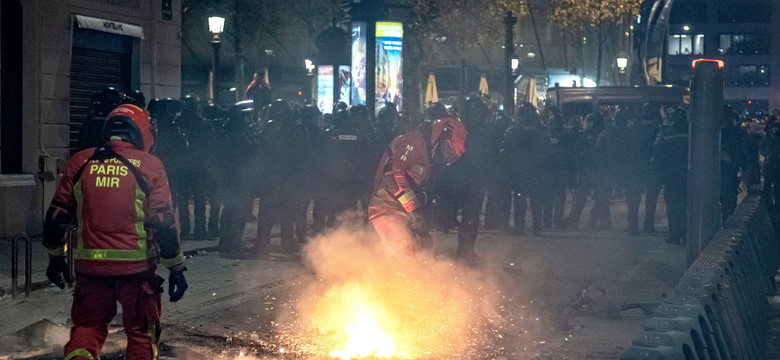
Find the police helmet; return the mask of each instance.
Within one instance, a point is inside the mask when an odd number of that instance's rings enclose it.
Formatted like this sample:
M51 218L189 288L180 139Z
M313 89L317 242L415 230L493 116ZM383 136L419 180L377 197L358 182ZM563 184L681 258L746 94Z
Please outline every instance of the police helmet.
M146 100L144 95L141 91L136 89L136 90L131 91L127 96L125 100L125 103L127 103L135 105L141 108L145 108L146 106Z
M434 102L428 107L427 112L428 118L432 121L443 118L450 117L446 107L443 103L438 102Z
M480 98L476 97L471 97L465 101L463 105L463 109L461 113L465 122L470 123L482 121L488 117L490 112L489 108L488 108Z
M193 112L197 112L197 108L199 103L199 97L195 94L189 93L181 97L182 107L182 111Z
M292 121L293 116L291 108L289 104L285 100L281 99L276 99L270 103L265 111L265 116L264 120L271 121L279 123L286 123Z
M385 123L395 123L398 117L398 113L395 104L391 103L387 103L385 106L380 109L377 115L377 121Z
M527 123L535 123L539 121L539 114L535 106L529 102L525 102L518 107L517 112L517 117L520 122Z

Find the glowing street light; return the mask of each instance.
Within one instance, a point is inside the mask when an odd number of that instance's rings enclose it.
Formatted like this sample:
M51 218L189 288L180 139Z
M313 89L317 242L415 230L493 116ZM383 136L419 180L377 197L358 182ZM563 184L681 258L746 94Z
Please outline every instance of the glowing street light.
M313 60L307 59L304 60L305 64L305 68L307 69L308 73L308 75L313 75L313 71L316 67L312 61Z
M212 45L212 66L208 98L210 103L214 103L218 97L218 84L219 80L218 76L219 60L219 50L221 45L220 36L224 30L225 18L218 15L208 17L209 32L210 31L212 35L211 43Z
M213 34L213 41L218 41L221 34L224 30L225 18L217 15L218 16L212 16L208 18L209 31Z
M617 64L620 73L625 73L625 69L627 68L628 62L628 58L624 56L620 56L616 58Z

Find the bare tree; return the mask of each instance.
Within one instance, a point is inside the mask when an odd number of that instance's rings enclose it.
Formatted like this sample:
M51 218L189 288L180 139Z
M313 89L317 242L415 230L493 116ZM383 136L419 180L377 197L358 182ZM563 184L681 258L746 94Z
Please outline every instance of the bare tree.
M597 55L596 72L597 70L596 83L599 84L601 79L602 60L605 43L616 26L623 23L627 19L634 19L639 13L639 8L643 0L552 0L548 9L548 16L551 22L576 41L586 38L586 34L591 30L595 30L596 34ZM581 62L584 69L584 58Z

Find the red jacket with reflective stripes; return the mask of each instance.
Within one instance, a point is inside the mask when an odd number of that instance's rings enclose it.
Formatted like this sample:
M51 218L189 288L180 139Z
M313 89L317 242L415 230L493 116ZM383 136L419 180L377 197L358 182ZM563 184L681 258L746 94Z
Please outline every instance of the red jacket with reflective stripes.
M391 213L401 213L410 212L423 205L424 200L414 191L424 185L428 178L430 171L430 164L428 144L420 129L414 129L398 136L393 139L378 165L375 175L373 190L368 211L370 219Z
M126 275L155 270L157 259L161 254L163 266L170 267L183 263L178 223L173 210L167 176L161 161L151 154L135 149L129 142L113 141L107 145L114 151L104 160L91 159L96 149L86 149L72 156L59 183L46 218L44 244L48 249L55 249L65 243L64 232L52 231L75 217L77 221L77 230L73 247L76 272L97 275ZM124 157L135 170L125 165L120 157ZM142 176L142 181L137 180L136 176Z

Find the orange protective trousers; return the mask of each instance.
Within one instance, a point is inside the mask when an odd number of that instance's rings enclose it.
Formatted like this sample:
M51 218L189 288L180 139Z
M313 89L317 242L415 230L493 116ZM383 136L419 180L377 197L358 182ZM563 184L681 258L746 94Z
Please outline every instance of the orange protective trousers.
M122 276L98 276L77 274L73 303L71 311L73 326L70 332L70 339L64 347L65 360L76 359L99 359L100 351L107 337L109 325L117 313L117 301L122 305L122 321L127 339L126 360L145 360L158 358L158 341L160 333L159 321L161 312L161 287L163 279L152 272Z

